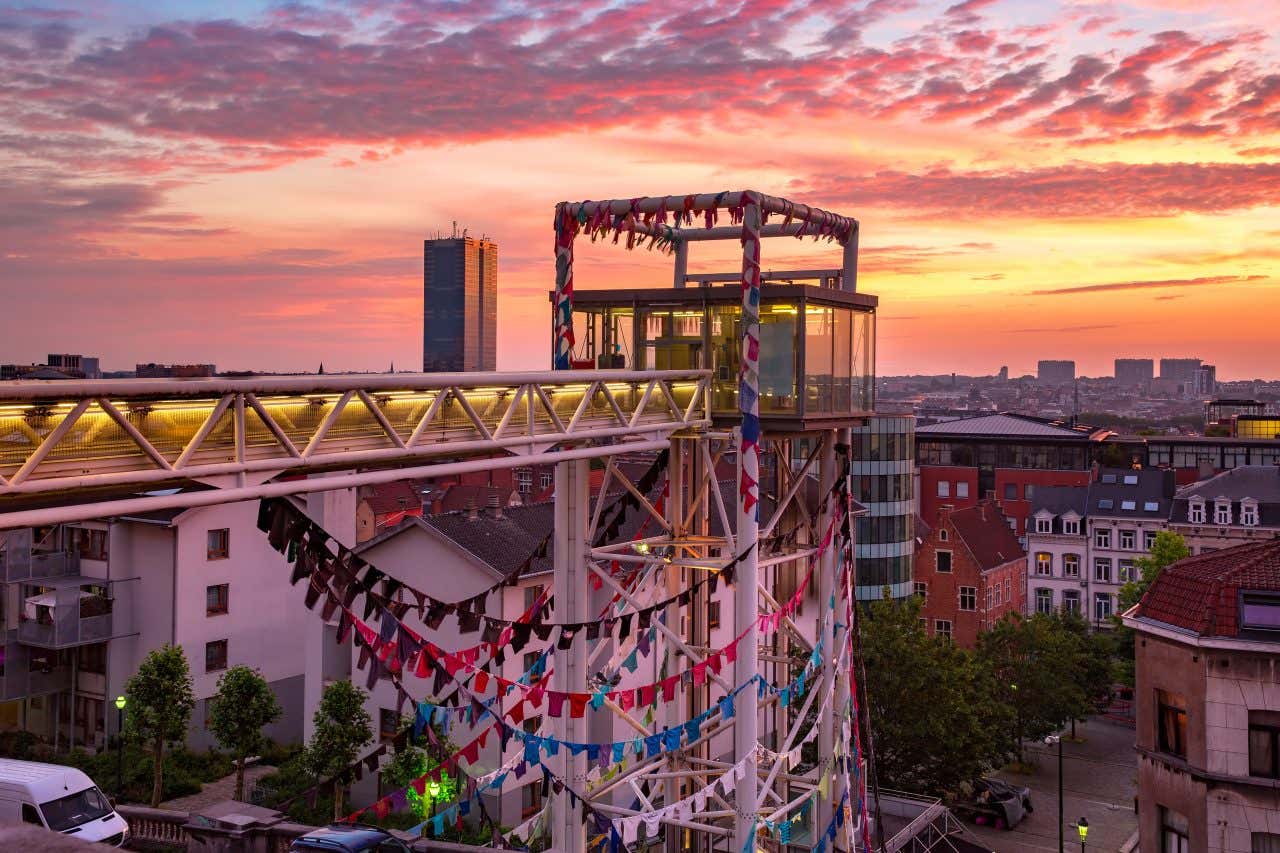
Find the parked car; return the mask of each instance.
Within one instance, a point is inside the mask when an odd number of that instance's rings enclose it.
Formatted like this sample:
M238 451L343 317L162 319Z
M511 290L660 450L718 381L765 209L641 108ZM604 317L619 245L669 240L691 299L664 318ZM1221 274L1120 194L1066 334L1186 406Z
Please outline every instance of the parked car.
M300 853L385 853L410 853L408 846L386 831L376 827L357 824L334 824L299 837L293 841L290 850Z
M1034 810L1030 796L1030 789L1026 787L1017 787L999 779L983 778L974 783L973 792L970 798L955 804L953 811L981 825L991 824L998 829L1011 829L1023 820L1025 816Z
M97 842L119 847L128 840L128 825L91 779L80 770L68 766L0 758L0 824L30 824L90 842Z

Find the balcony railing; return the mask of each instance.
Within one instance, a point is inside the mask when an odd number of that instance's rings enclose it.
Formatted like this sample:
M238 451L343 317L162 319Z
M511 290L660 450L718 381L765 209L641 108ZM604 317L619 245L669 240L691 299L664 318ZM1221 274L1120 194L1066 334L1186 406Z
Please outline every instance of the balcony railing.
M0 543L4 546L0 553L0 580L7 583L63 577L78 574L80 569L79 555L73 552L42 552L33 550L31 529L0 532Z
M57 649L105 641L112 636L112 599L96 592L86 592L80 583L61 585L32 596L24 595L17 635L19 643L46 648ZM91 583L97 579L84 578Z
M71 666L54 664L52 656L32 654L33 650L17 642L16 631L10 631L3 647L3 660L0 666L0 701L4 701L59 692L70 689L71 684ZM41 661L49 660L47 665Z

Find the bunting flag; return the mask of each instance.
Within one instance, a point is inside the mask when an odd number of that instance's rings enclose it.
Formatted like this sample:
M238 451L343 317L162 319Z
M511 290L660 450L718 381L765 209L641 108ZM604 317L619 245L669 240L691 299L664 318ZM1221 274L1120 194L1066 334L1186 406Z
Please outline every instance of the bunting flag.
M580 223L570 211L568 203L562 202L556 206L554 227L555 233L555 306L553 370L567 370L571 368L572 349L575 343L573 328L573 245Z
M743 253L741 282L742 300L742 338L740 351L739 404L741 419L739 450L740 481L739 494L743 511L753 515L758 521L760 438L759 404L760 264L760 232L761 220L759 200L753 192L742 193L742 202L745 212L742 218L741 242Z

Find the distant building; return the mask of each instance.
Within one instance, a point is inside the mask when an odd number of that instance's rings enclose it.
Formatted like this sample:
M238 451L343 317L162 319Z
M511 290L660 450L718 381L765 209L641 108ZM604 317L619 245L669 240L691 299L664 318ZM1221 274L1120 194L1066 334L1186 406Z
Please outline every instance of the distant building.
M1038 365L1038 380L1041 384L1054 385L1062 385L1074 382L1076 375L1076 366L1073 360L1039 360Z
M1009 378L1009 368L1006 366L1002 366L998 374L998 379L1003 382L1007 382Z
M212 364L164 364L148 363L146 364L136 364L135 371L136 378L208 378L216 375L216 366Z
M1204 364L1197 369L1195 376L1195 394L1204 397L1211 397L1217 393L1216 366L1212 365Z
M1141 600L1123 616L1125 624L1135 631L1135 690L1139 839L1141 850L1225 853L1280 850L1280 689L1280 541L1270 540L1186 559L1164 569Z
M74 377L89 379L101 379L102 375L98 358L85 356L77 354L48 354L46 363L49 367Z
M978 633L987 629L1008 612L1022 612L1025 593L1026 555L1005 517L993 501L985 500L974 506L962 509L945 507L929 520L932 528L916 550L914 592L923 598L921 613L928 634L951 637L958 645L971 648L976 644Z
M1117 358L1114 363L1114 374L1117 385L1124 388L1146 388L1154 378L1154 360L1147 358Z
M1162 358L1160 362L1160 378L1162 386L1168 391L1174 393L1179 393L1184 396L1194 396L1197 382L1197 375L1202 363L1200 358Z
M1230 426L1234 418L1240 415L1264 415L1266 411L1266 404L1254 399L1216 398L1205 403L1205 425ZM1273 437L1269 435L1264 437Z
M1231 419L1231 436L1245 439L1280 439L1280 415L1259 414L1240 414Z
M494 241L465 237L424 240L423 371L431 372L491 371L496 369L497 261L498 249Z

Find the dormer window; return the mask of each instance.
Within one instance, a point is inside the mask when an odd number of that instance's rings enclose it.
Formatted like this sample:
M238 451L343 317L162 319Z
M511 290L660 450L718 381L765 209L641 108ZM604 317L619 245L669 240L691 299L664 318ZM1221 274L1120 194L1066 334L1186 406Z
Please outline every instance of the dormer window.
M1064 518L1062 525L1064 535L1080 535L1080 522L1078 518Z
M1037 517L1036 522L1036 532L1042 534L1048 534L1052 532L1052 517Z
M1223 498L1215 499L1214 506L1215 514L1214 512L1215 524L1220 525L1231 525L1232 519L1231 502L1227 499Z
M1205 521L1205 503L1203 499L1197 497L1190 500L1188 504L1188 521L1193 524L1203 524Z
M1251 526L1255 526L1259 524L1259 519L1258 504L1256 500L1249 498L1245 498L1241 503L1241 510L1240 521L1242 525Z

